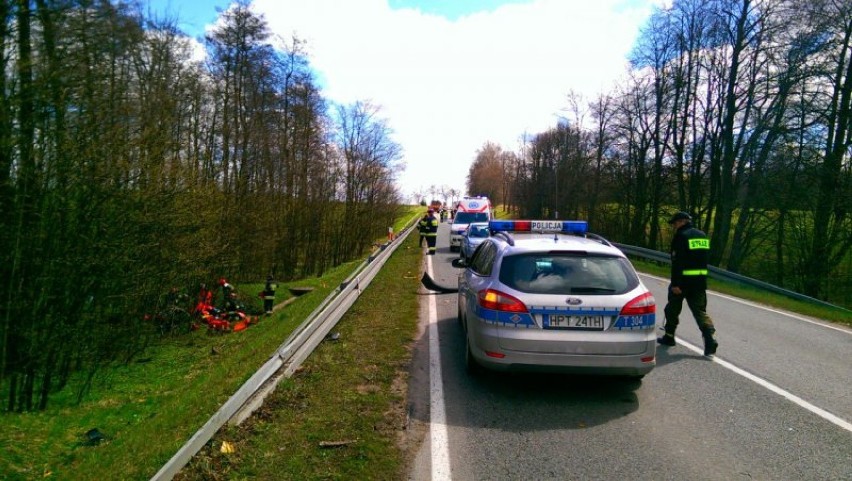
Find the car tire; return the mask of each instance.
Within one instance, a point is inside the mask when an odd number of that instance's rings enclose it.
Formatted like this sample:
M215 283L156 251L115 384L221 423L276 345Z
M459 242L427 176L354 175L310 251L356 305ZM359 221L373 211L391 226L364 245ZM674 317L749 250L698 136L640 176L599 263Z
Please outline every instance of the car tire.
M467 373L471 376L478 376L482 374L484 369L476 360L473 356L471 350L470 345L470 341L467 335L465 337L465 361L466 369Z

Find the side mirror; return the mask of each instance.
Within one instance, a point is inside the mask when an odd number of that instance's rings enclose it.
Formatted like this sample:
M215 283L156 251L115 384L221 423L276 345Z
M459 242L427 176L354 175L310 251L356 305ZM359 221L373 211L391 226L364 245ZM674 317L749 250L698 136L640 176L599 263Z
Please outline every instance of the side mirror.
M464 268L468 267L466 260L463 258L454 258L451 263L453 267L458 268Z

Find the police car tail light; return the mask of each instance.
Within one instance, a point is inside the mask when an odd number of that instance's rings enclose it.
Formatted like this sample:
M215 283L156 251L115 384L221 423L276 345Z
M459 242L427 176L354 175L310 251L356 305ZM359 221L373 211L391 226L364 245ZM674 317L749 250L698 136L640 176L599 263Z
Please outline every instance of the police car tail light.
M655 300L652 294L648 292L637 297L628 302L620 311L620 315L633 315L654 314L656 311L656 305Z
M487 289L478 293L478 300L481 307L493 310L509 312L528 312L527 308L523 302L512 296L493 289Z

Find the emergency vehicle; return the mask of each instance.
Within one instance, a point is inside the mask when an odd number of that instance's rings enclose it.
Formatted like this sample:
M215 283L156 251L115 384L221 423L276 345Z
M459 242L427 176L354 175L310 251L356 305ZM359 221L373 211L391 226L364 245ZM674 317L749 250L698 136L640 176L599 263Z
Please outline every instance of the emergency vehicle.
M604 238L588 232L586 220L502 220L489 222L490 236L479 246L470 260L454 259L453 267L463 268L458 281L458 319L462 323L466 344L466 361L469 372L474 375L483 367L499 371L536 371L618 375L640 379L656 366L656 301L624 254Z
M465 197L456 204L455 212L450 231L450 251L458 251L461 247L463 233L470 223L477 222L487 222L492 220L492 210L490 201L487 197L481 196L475 197Z

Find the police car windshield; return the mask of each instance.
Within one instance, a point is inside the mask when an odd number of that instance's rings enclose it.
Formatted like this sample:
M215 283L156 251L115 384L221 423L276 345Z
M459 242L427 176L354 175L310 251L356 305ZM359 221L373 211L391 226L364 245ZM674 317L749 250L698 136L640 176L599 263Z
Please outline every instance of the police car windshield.
M458 212L455 217L453 222L457 224L467 224L475 222L487 222L489 219L487 213L481 212L474 213L472 212Z
M616 295L625 293L637 287L639 283L638 278L630 267L626 259L614 256L567 253L549 253L545 252L508 256L503 259L499 276L502 283L522 292L538 294Z

